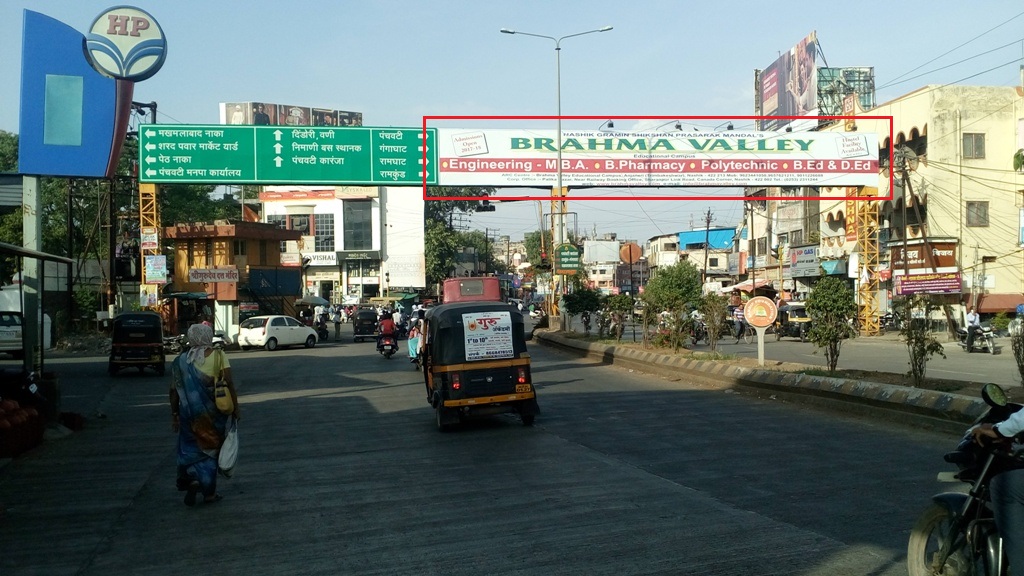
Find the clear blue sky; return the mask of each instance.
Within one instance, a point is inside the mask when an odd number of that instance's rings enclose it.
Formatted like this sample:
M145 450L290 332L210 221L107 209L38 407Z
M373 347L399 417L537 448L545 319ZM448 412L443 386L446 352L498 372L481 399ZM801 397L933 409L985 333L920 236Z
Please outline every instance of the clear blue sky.
M148 10L162 25L170 46L165 66L155 77L136 85L135 101L158 101L161 123L218 123L218 102L265 101L363 112L367 126L419 126L422 115L554 115L556 107L554 44L550 40L498 33L502 27L557 37L611 25L612 31L564 40L561 53L562 112L566 115L666 115L750 115L753 108L753 69L764 68L814 30L829 67L873 66L881 103L926 84L1016 85L1024 52L1024 4L1017 0L869 4L844 2L716 2L588 0L462 1L383 0L379 1L296 0L292 1L140 0L126 3ZM641 240L691 227L710 206L717 225L733 225L742 213L739 201L593 201L569 203L582 228ZM3 1L0 9L0 130L18 132L22 11L27 8L46 14L84 32L99 13L122 2L87 0ZM473 215L472 227L496 229L515 238L537 228L537 203L523 202L499 207L495 213ZM564 127L597 129L597 125L567 123ZM624 120L616 128L630 128Z

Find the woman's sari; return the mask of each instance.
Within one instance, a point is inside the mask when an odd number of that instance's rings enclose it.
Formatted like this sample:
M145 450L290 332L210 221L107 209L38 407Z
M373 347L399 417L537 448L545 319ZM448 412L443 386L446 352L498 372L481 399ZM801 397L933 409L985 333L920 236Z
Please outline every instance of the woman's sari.
M172 364L172 379L179 398L179 425L177 457L179 483L198 480L203 496L212 497L216 494L216 483L218 468L217 461L219 450L225 436L229 415L222 414L217 408L213 394L213 378L205 374L189 361L187 353L182 353ZM213 359L218 352L214 352L208 359Z

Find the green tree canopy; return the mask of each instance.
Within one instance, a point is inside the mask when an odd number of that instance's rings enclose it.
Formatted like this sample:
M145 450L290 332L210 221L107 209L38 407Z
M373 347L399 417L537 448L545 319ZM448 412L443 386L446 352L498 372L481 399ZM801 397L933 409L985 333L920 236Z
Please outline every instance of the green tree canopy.
M655 313L666 310L673 311L681 311L688 305L697 306L701 297L701 272L696 266L686 260L671 266L660 268L657 275L650 279L646 286L642 299L647 307Z
M812 322L808 337L817 347L824 348L828 370L834 373L838 361L842 340L856 336L856 332L848 321L856 316L857 308L855 297L853 292L842 279L830 276L823 276L814 285L806 301L806 307Z

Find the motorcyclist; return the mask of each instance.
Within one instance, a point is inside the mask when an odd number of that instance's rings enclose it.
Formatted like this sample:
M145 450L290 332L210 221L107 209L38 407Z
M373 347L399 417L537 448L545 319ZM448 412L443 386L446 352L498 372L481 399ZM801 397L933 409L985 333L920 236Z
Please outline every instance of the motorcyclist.
M396 326L391 315L385 313L380 316L378 325L377 347L379 350L382 346L382 338L385 336L395 337Z
M1016 570L1024 565L1024 468L1008 470L995 475L989 485L996 526L1003 540L1010 568ZM1024 431L1024 410L1019 410L1002 422L994 424L982 424L974 428L972 434L976 443L982 444L984 439L1008 439Z

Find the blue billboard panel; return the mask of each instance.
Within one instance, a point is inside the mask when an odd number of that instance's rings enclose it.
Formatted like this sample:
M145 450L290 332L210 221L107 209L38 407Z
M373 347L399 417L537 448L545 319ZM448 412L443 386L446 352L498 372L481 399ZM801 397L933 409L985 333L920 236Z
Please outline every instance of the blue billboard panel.
M102 76L91 67L83 53L84 35L65 24L40 13L24 10L19 147L19 170L22 174L70 177L105 177L115 141L115 118L117 107L117 86L115 80Z

